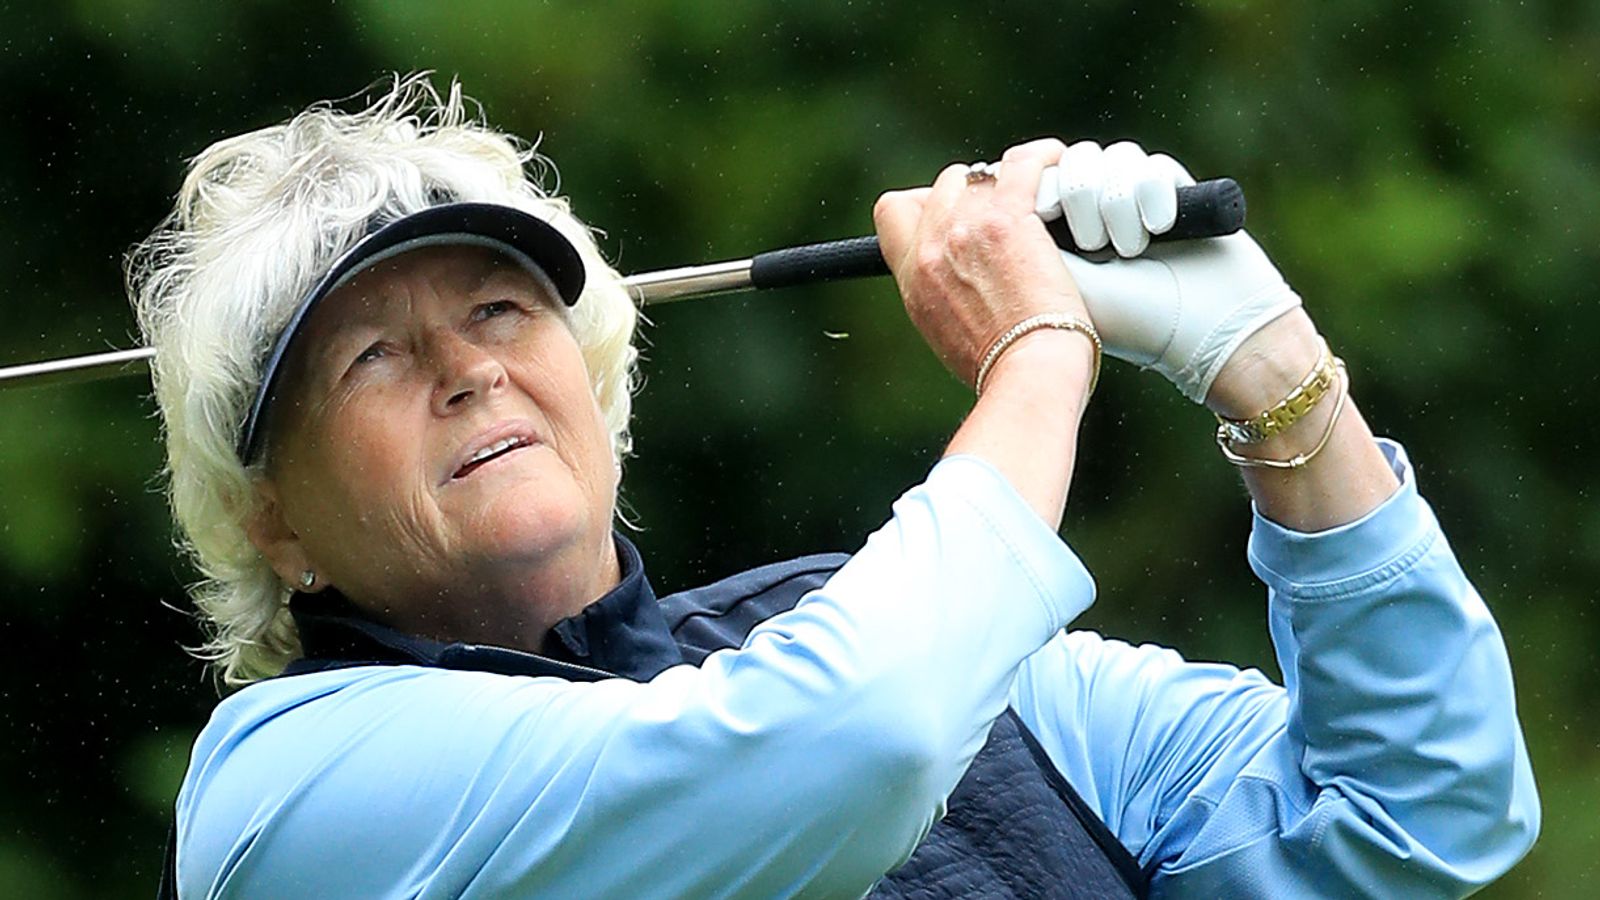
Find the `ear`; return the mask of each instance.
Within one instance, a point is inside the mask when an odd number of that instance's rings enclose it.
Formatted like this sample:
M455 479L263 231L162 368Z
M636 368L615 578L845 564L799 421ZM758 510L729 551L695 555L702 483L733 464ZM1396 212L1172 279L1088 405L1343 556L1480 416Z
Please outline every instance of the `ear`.
M257 500L254 510L245 523L246 533L249 540L266 558L280 579L295 590L317 592L327 585L320 577L312 587L305 587L301 581L302 573L315 570L297 534L287 521L277 487L270 479L259 478L253 484Z

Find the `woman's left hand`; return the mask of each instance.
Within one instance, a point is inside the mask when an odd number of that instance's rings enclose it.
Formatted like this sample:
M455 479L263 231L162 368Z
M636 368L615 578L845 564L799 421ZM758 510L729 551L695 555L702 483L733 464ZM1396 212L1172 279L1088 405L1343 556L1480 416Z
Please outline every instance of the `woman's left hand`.
M1122 142L1105 148L1087 140L1068 147L1054 178L1045 177L1046 189L1054 182L1056 196L1043 189L1036 203L1043 218L1064 215L1078 245L1094 250L1112 243L1124 258L1060 254L1083 294L1109 355L1158 371L1190 398L1228 416L1250 415L1261 410L1247 408L1255 397L1234 395L1249 380L1239 377L1244 370L1259 370L1282 355L1285 367L1300 368L1302 329L1277 328L1252 341L1268 324L1299 308L1302 302L1258 245L1244 232L1219 238L1150 245L1149 237L1172 227L1177 187L1195 183L1186 170L1169 156L1147 154L1136 143ZM1316 363L1318 347L1313 330L1305 365L1287 383L1291 387ZM1283 331L1284 341L1264 341ZM1250 353L1237 353L1248 341Z
M1230 419L1251 418L1283 401L1321 359L1322 342L1297 296L1251 236L1241 232L1225 237L1150 245L1135 259L1061 255L1081 289L1110 354L1160 371L1191 399ZM1247 447L1247 456L1284 461L1309 454L1315 457L1298 469L1243 468L1242 475L1261 514L1287 528L1311 533L1355 521L1393 494L1400 482L1348 394L1345 403L1322 403L1280 434ZM1160 210L1189 175L1168 158L1146 156L1136 145L1126 143L1103 150L1082 142L1069 149L1056 176L1057 196L1077 240L1104 247L1108 236L1121 254L1140 248L1140 230L1160 232L1146 208ZM1059 215L1044 194L1038 198L1042 216ZM1102 222L1085 224L1085 218L1098 215Z

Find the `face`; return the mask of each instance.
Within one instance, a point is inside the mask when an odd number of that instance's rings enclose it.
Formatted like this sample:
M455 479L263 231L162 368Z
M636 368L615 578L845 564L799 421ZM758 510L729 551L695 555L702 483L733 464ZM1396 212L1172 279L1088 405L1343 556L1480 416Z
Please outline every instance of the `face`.
M523 644L601 595L616 579L610 528L617 478L608 434L579 350L556 298L520 267L486 248L444 247L414 251L373 267L324 299L307 323L273 412L262 516L251 535L291 585L305 568L382 618L435 637Z

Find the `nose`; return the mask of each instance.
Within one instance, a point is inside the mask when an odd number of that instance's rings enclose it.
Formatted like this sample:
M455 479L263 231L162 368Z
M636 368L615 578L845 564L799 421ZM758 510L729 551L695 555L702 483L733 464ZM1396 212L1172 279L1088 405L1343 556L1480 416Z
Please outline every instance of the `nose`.
M436 378L431 403L435 415L448 416L466 410L504 388L507 380L507 373L500 361L491 353L449 329L440 329L428 335L427 350L436 373Z

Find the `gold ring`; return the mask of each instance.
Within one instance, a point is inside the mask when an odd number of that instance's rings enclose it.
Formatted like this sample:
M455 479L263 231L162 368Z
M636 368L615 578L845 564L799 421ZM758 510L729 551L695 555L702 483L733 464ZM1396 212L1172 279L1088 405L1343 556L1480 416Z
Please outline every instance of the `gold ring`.
M1000 164L980 161L969 164L966 179L967 183L971 185L993 180L997 178Z

